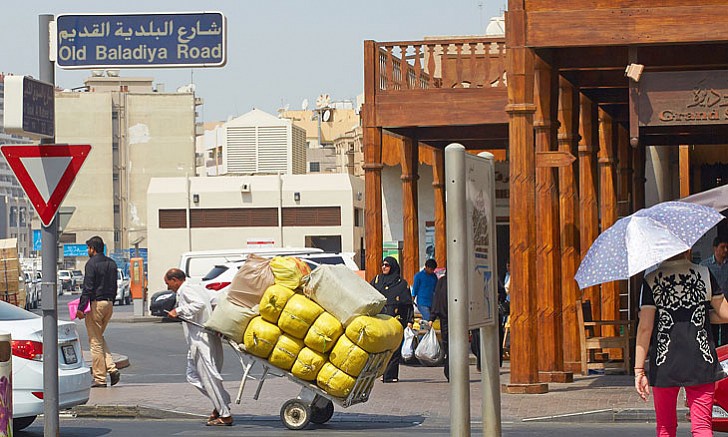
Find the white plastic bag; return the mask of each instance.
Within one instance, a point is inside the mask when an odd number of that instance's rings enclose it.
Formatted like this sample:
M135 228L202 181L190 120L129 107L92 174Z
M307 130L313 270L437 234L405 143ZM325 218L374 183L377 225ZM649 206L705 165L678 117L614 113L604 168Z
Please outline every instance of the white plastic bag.
M401 349L401 353L403 360L408 361L414 356L416 343L416 332L412 328L406 327L404 331L404 339L403 344Z
M434 329L429 329L420 342L415 351L415 356L423 365L430 366L438 365L442 357L442 348L441 348Z

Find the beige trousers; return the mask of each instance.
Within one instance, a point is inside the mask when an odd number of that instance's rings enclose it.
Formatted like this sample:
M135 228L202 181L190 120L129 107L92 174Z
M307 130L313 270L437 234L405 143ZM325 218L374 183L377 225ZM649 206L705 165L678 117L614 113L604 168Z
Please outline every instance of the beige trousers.
M86 315L85 320L90 346L90 350L92 357L92 375L95 383L106 384L106 374L117 371L116 367L111 354L103 336L105 330L113 314L113 302L109 301L91 301L91 311Z

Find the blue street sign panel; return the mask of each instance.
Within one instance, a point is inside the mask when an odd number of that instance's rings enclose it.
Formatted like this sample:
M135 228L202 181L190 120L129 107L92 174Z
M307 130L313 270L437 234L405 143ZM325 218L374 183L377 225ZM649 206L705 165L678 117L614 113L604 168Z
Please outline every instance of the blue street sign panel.
M32 233L33 241L33 251L41 251L42 249L42 243L41 230L33 230L33 235Z
M82 15L57 15L56 20L56 64L62 68L93 68L126 67L142 68L149 67L220 67L226 64L226 20L221 12L191 12L186 13L123 14L115 15L92 14Z
M63 244L63 257L87 257L88 253L86 244Z

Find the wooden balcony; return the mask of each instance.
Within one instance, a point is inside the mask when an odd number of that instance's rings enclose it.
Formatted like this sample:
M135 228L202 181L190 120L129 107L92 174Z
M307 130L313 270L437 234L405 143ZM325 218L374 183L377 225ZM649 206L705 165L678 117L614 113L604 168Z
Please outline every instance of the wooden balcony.
M395 131L420 127L441 127L507 124L507 116L504 110L507 103L505 38L470 38L466 39L430 39L418 41L377 42L365 41L365 95L367 109L365 117L365 125Z

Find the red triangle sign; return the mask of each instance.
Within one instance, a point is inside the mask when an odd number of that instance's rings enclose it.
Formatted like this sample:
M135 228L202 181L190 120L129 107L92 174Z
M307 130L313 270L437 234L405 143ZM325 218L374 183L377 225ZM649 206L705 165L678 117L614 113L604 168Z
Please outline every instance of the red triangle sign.
M0 150L39 216L43 225L48 226L52 223L57 211L67 194L74 180L91 149L91 145L57 145L46 144L42 145L6 145L0 146Z

